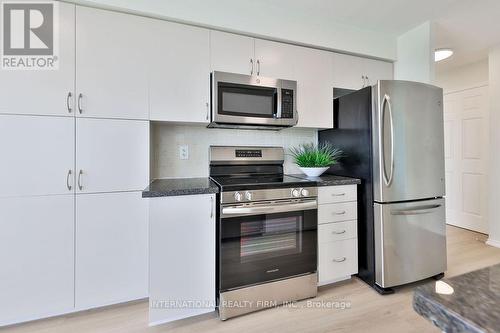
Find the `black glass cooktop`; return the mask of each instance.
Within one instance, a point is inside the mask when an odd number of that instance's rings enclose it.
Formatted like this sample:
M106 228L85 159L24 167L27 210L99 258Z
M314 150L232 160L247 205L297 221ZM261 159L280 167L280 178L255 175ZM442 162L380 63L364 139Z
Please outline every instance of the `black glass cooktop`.
M295 177L284 175L257 175L253 176L212 176L211 178L221 187L222 191L238 191L256 189L287 188L285 187L297 187L316 186L316 182L310 180L297 178Z

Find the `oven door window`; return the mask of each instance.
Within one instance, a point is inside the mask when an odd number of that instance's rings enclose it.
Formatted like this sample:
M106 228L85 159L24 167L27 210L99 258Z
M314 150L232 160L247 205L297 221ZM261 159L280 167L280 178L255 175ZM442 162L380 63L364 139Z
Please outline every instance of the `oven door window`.
M317 211L312 210L228 218L221 219L221 245L220 290L222 291L287 277L316 271Z
M265 118L275 118L277 110L277 88L261 87L224 83L218 83L218 113L224 115Z

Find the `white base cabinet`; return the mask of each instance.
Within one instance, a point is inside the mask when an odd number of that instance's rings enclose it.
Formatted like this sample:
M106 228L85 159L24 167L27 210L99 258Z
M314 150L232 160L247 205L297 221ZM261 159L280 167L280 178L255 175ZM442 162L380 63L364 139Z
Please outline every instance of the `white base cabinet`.
M76 245L75 268L75 304L76 310L80 310L144 298L148 296L148 201L142 198L141 192L124 192L122 193L82 194L76 195Z
M215 310L215 267L216 263L215 250L215 193L205 195L197 195L153 198L149 199L150 215L150 306L149 317L150 325L155 325L213 311ZM185 301L200 301L201 303L193 307L181 304ZM169 302L180 302L173 305Z
M56 195L52 196L43 196L0 198L0 326L51 316L72 311L74 306L74 195Z
M357 189L356 185L346 185L344 186L337 186L319 187L318 194L318 284L323 285L347 279L358 272L357 217Z

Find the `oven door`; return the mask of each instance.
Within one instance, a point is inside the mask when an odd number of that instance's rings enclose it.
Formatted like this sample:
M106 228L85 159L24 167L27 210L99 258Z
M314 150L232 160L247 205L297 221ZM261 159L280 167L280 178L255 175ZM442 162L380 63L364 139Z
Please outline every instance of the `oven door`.
M221 292L242 287L317 271L317 200L305 200L259 203L248 205L234 205L222 207L219 235L219 291Z

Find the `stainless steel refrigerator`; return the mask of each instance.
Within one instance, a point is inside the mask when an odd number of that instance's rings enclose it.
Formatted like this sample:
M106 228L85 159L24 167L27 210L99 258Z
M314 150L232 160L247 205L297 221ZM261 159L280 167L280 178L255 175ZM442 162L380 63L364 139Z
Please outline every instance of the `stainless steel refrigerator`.
M445 200L443 102L443 93L441 88L421 83L391 80L382 80L375 85L343 96L334 101L334 129L319 131L319 142L329 142L346 153L340 163L330 168L327 173L361 178L362 182L358 192L358 236L359 276L381 293L393 292L393 287L432 277L440 278L446 269Z

